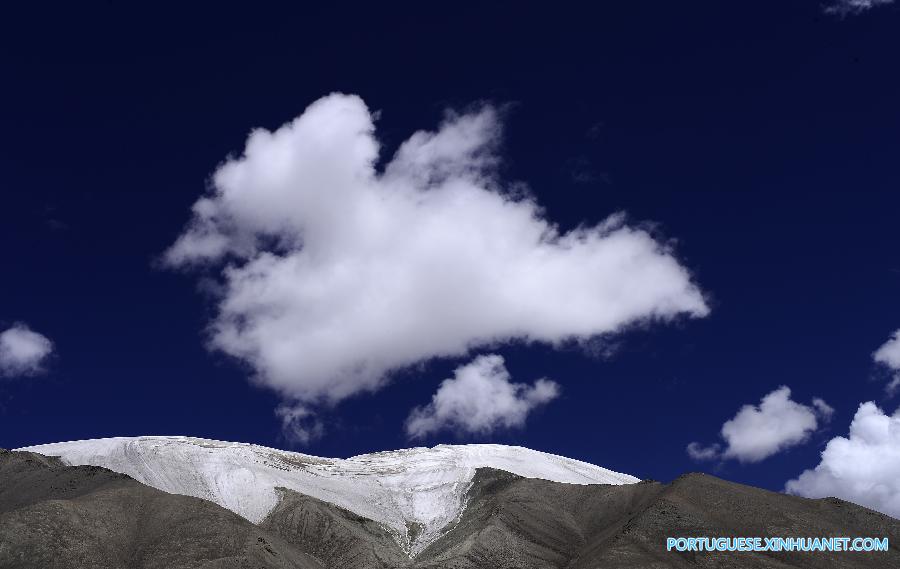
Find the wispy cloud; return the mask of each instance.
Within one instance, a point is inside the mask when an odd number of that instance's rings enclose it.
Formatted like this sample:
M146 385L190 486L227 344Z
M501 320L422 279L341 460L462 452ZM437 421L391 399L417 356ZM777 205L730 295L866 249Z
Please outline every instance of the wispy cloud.
M860 13L881 5L891 4L895 0L836 0L825 7L825 12L830 14L847 15Z
M307 445L323 436L324 432L324 425L306 405L296 403L292 404L285 403L278 406L275 410L276 416L280 419L282 426L282 435L290 444Z
M686 451L690 458L697 461L707 461L720 459L721 454L721 445L717 443L710 444L705 446L698 442L691 442L686 446Z

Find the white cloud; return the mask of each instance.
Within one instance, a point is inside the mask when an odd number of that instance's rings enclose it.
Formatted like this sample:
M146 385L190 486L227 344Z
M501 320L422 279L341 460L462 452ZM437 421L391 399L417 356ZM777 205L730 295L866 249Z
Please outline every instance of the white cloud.
M322 422L315 418L315 414L303 404L280 404L275 410L276 415L282 422L282 432L287 441L293 444L307 445L313 441L320 438L324 433L324 426Z
M434 357L460 357L472 349L515 340L555 345L611 333L636 322L708 314L703 296L669 249L643 230L629 226L619 214L599 224L562 232L546 218L534 199L515 192L496 175L501 130L497 113L490 106L465 115L449 114L436 132L415 132L379 172L379 144L374 135L373 115L359 97L335 94L311 104L301 116L276 131L256 130L249 136L243 156L226 160L215 173L209 194L195 202L192 221L164 257L171 266L220 268L223 282L218 311L209 328L211 346L250 364L258 381L293 401L331 404L359 392L379 389L390 373Z
M880 347L873 354L873 358L876 362L885 366L894 372L892 379L885 388L889 395L894 395L900 387L900 329L893 334L891 338Z
M25 324L17 323L0 334L0 376L23 376L34 375L42 372L44 363L53 350L53 344L49 339L38 333L31 331Z
M834 408L827 404L823 399L816 397L812 398L812 405L816 410L821 418L827 421L830 420L834 413Z
M830 13L842 15L853 14L857 14L865 11L880 5L892 4L894 0L837 0L825 7L826 13Z
M786 483L786 492L813 498L835 496L874 509L900 519L900 413L888 416L872 402L866 402L860 406L851 424L849 436L832 438L822 453L820 464L813 469L805 471L797 478Z
M555 382L545 379L539 379L532 385L511 382L502 357L498 355L487 355L478 357L470 363L455 370L454 377L443 381L427 406L414 408L406 423L406 432L412 438L421 438L441 430L453 430L460 433L486 435L498 429L523 426L529 413L534 409L556 398L559 393L559 387Z
M695 442L688 445L687 452L695 460L710 460L715 458L736 459L742 462L758 462L781 451L805 442L817 428L820 419L827 421L833 415L833 409L820 398L814 398L810 407L791 400L789 387L782 386L762 398L760 405L744 405L734 417L722 424L721 435L727 445L720 454L718 444L705 447Z
M700 461L715 460L720 457L721 445L716 443L706 446L704 446L698 442L690 442L686 448L687 454L694 460Z
M893 334L891 338L880 347L873 354L873 359L877 362L885 365L894 370L900 370L900 329Z

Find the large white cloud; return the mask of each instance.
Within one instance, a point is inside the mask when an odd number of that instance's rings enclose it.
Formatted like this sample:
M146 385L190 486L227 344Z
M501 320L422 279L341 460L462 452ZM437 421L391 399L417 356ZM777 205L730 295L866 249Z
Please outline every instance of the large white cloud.
M797 403L790 398L791 392L788 387L782 386L763 397L759 405L744 405L734 417L722 424L721 435L725 442L724 451L720 452L720 445L716 444L705 447L695 442L690 443L687 448L688 455L695 460L736 459L742 462L758 462L781 451L805 442L817 428L820 420L829 420L834 410L820 398L814 398L810 406Z
M38 374L43 371L43 365L53 350L53 343L46 337L31 330L24 324L19 323L0 333L0 376L26 376Z
M826 13L833 13L843 15L860 13L880 5L892 4L894 0L836 0L825 8Z
M886 388L887 392L891 395L895 394L900 388L900 329L893 334L893 336L873 353L873 359L877 362L889 368L893 373L892 379Z
M829 442L822 453L820 464L813 469L804 471L800 476L786 484L786 491L793 494L815 498L834 496L872 508L900 519L900 410L890 417L872 402L866 402L860 406L851 424L848 437L836 437Z
M470 363L456 369L452 378L443 381L428 405L414 409L406 422L406 432L412 438L421 438L441 430L451 430L465 434L487 435L498 429L521 427L532 410L556 398L559 393L559 386L554 382L544 378L538 380L532 385L511 382L502 357L498 355L487 355L478 357Z
M258 129L250 134L243 156L226 160L215 172L210 192L194 204L192 221L165 256L169 265L219 267L224 281L218 311L209 328L212 346L251 365L259 382L280 392L285 398L308 403L335 402L361 391L377 389L391 372L434 357L463 356L472 349L514 340L555 344L611 333L636 322L707 315L705 299L668 247L616 215L599 224L562 232L546 218L535 201L496 177L501 127L491 106L463 115L449 114L436 132L416 132L381 169L372 113L359 97L335 94L311 104L300 117L273 132Z

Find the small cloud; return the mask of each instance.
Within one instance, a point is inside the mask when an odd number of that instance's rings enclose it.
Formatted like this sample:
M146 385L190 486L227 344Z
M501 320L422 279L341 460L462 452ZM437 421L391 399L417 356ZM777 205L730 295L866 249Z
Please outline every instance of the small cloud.
M834 437L822 452L820 463L813 469L806 470L795 479L788 481L785 488L787 493L813 498L838 497L868 507L900 519L900 409L891 416L884 413L873 401L861 404L850 426L848 437Z
M854 14L858 14L878 6L891 4L895 0L837 0L824 8L826 13L844 16Z
M834 408L827 404L823 399L817 397L812 399L812 405L817 411L820 417L825 421L829 421L834 413Z
M324 434L324 425L320 420L316 419L315 414L304 405L295 403L296 404L281 404L275 409L275 413L282 423L282 434L290 444L305 446L318 439Z
M688 455L697 460L710 460L716 458L735 459L741 462L759 462L783 450L804 443L818 427L819 420L828 421L834 413L833 408L820 398L813 398L811 407L791 400L789 387L782 386L763 397L759 405L744 405L734 417L723 424L720 434L727 444L720 455L718 443L705 447L697 443L691 443L687 449Z
M715 443L708 446L704 446L700 443L696 442L692 442L687 445L686 451L691 458L697 461L706 461L718 459L720 455L721 445Z
M894 370L900 370L900 329L892 335L890 339L886 342L873 353L873 359L877 362L885 365Z
M892 371L893 375L892 379L886 387L886 390L889 396L895 395L900 386L900 329L892 335L890 339L886 342L873 353L873 358L875 362L882 365Z
M53 343L46 337L31 330L24 323L17 323L0 334L0 376L8 377L19 376L31 376L44 372L43 365L53 350Z
M441 430L452 430L466 434L487 435L499 429L523 426L530 412L559 396L559 385L547 379L539 379L532 385L511 382L502 357L498 355L480 356L470 363L455 370L453 378L444 380L427 406L414 408L406 423L406 433L411 438L421 438Z

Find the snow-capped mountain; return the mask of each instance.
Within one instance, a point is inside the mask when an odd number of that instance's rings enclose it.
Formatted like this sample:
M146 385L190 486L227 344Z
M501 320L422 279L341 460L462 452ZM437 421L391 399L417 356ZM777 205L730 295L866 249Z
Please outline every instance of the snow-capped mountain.
M458 518L465 508L466 493L477 468L489 467L507 471L521 476L575 484L625 484L639 482L638 478L579 461L520 447L484 444L462 445L440 445L433 448L415 448L356 456L348 459L325 458L242 443L234 443L185 437L133 437L90 440L41 445L18 449L58 457L68 464L101 466L128 475L145 484L167 492L198 497L212 501L258 524L278 503L280 486L336 505L381 523L389 529L407 552L413 556L439 537L446 526Z

